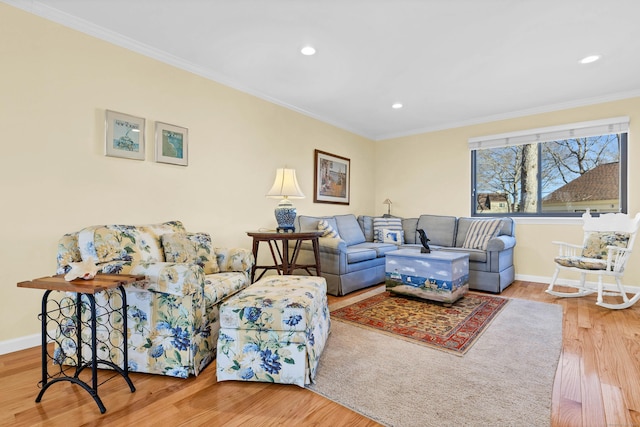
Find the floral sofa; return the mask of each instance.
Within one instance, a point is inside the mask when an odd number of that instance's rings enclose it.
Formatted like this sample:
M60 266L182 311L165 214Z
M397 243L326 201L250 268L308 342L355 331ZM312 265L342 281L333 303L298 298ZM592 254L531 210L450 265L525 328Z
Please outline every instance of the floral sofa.
M240 248L226 249L213 247L210 236L205 233L188 233L179 220L159 224L141 225L108 225L88 227L73 233L66 234L59 240L57 256L57 274L64 274L70 270L70 263L93 259L102 273L146 275L146 280L125 286L128 312L128 358L130 371L167 375L185 378L191 374L196 375L215 358L220 325L219 308L222 301L250 285L250 271L255 259L249 250ZM96 301L111 298L114 293L104 292L96 295ZM102 356L117 353L108 348L101 348ZM123 323L110 319L111 327ZM82 328L83 336L90 333L88 328ZM98 317L98 324L108 321Z

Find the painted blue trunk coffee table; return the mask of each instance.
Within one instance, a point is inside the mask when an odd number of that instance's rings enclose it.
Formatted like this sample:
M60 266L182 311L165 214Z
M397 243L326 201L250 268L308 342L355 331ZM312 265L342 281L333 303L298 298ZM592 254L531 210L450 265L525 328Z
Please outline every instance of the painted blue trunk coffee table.
M430 253L421 253L420 250L402 249L397 251L389 252L385 255L386 263L385 284L388 291L398 294L442 302L446 305L452 304L467 293L468 289L469 267L469 254L434 250Z

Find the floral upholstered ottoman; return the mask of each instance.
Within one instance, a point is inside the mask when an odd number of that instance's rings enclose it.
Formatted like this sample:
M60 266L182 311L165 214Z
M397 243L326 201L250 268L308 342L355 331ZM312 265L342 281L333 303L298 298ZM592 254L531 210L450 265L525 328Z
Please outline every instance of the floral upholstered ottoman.
M327 305L326 282L321 276L267 276L225 301L220 308L221 327L217 345L217 381L232 380L255 381L294 384L302 387L313 382L318 364L330 330L330 317Z

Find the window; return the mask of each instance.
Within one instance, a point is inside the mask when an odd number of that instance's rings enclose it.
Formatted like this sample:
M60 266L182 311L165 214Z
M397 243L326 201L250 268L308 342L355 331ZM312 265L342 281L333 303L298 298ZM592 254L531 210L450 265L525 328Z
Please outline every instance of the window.
M579 216L588 209L594 213L626 212L626 186L628 117L612 119L525 131L470 139L469 144L472 156L472 214L478 216L486 215L533 216Z

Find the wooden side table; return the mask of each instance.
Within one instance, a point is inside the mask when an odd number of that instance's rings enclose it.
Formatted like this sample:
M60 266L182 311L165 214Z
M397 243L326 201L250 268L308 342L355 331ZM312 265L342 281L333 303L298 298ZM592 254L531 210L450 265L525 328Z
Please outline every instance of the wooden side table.
M310 232L247 232L247 235L253 238L253 254L256 261L251 272L251 282L255 282L255 274L257 269L263 269L262 273L259 275L258 280L269 270L275 269L281 275L288 275L292 274L294 270L303 269L311 276L310 268L315 270L316 276L321 276L321 271L318 238L324 234L320 231L312 231ZM297 259L300 251L301 243L306 240L311 241L313 247L315 264L298 264ZM259 242L267 242L269 246L274 265L257 265ZM289 253L289 241L296 241L291 256ZM282 243L282 249L281 251L278 242Z
M105 413L106 409L98 394L98 382L97 369L100 364L109 366L124 378L133 393L135 388L129 377L128 362L127 327L127 305L124 285L145 279L144 275L99 274L92 280L77 279L68 282L60 275L40 278L18 283L18 287L46 290L42 299L41 319L42 349L42 374L41 389L35 401L40 402L46 390L56 382L67 381L79 385L91 395L97 404L101 413ZM107 320L111 328L105 341L99 340L97 332L97 316L109 318L122 318L122 329L119 331ZM101 292L118 288L121 298L121 303L117 305L108 300L104 305L96 304L95 295ZM75 297L65 297L60 300L48 298L53 291L76 293ZM109 360L98 357L99 346L114 346L118 347L109 351ZM79 375L87 367L91 368L91 385L80 379ZM112 351L121 352L123 360L122 368L111 360ZM49 354L47 347L48 338L55 341L57 347L53 355ZM64 369L65 361L75 363L72 376L67 373L68 367ZM92 360L83 361L83 348L89 348ZM82 331L85 326L90 326L90 336L88 340L82 337ZM58 372L49 373L48 360L53 362L50 366L58 366ZM48 331L54 327L56 331L55 336L50 336ZM120 344L113 343L121 340Z

